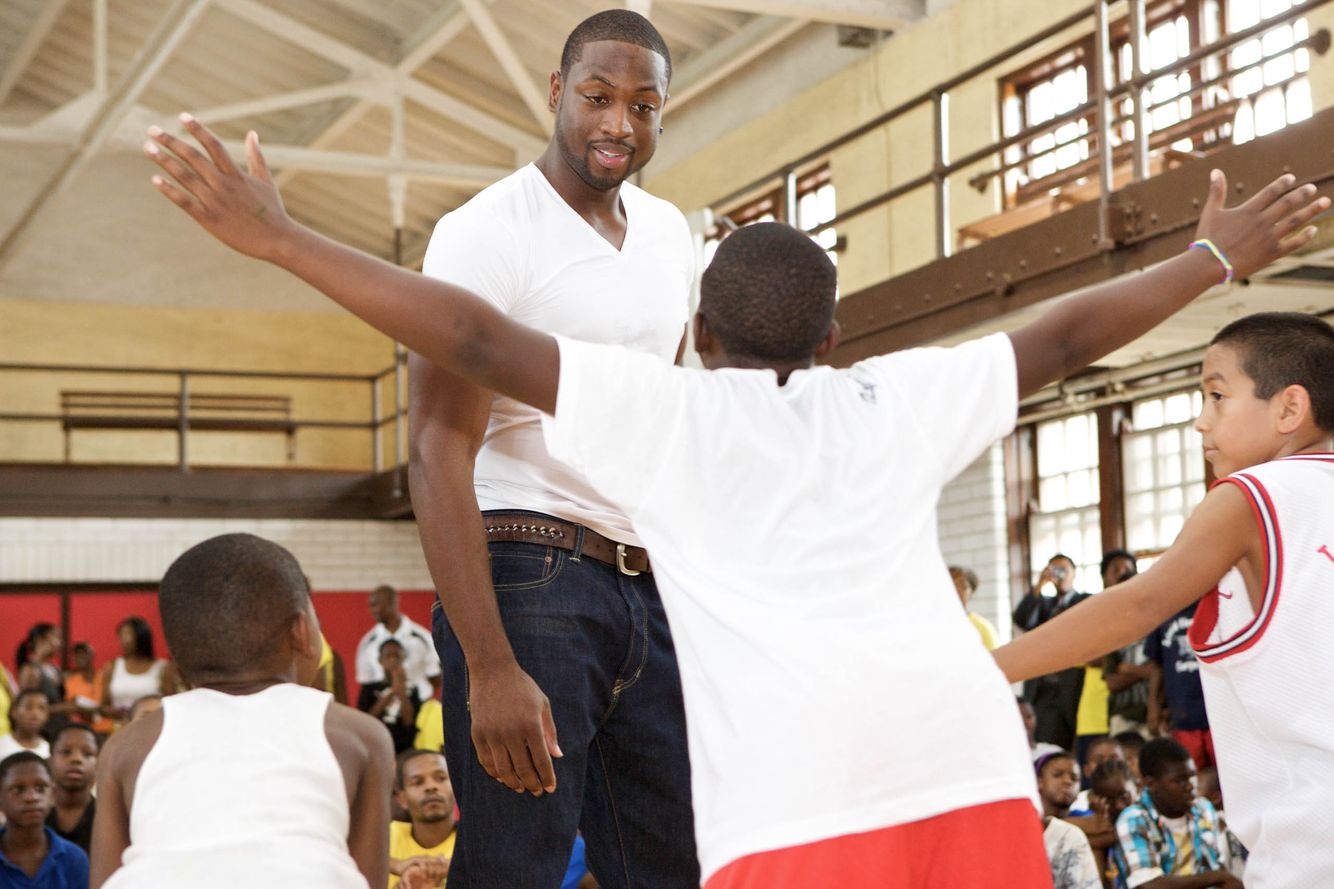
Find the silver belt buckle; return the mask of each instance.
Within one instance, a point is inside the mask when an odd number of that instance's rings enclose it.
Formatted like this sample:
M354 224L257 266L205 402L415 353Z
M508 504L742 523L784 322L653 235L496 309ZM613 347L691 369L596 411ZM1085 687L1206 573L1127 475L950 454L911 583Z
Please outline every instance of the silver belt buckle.
M616 549L616 565L620 573L629 576L637 576L642 573L636 570L632 570L627 567L625 562L626 546L625 544L618 543Z

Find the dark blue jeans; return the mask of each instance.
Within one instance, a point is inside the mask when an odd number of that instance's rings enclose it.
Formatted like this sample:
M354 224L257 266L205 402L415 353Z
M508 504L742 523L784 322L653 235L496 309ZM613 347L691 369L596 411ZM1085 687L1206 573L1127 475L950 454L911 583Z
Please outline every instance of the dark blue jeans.
M515 793L484 772L471 742L467 672L461 648L437 602L433 614L433 636L442 663L445 752L462 815L447 884L452 889L558 889L577 830L585 836L587 864L603 889L698 889L700 876L695 847L683 705L672 639L652 575L626 576L612 566L556 548L524 543L491 543L492 574L502 620L519 664L548 696L563 757L554 761L558 790L540 797Z

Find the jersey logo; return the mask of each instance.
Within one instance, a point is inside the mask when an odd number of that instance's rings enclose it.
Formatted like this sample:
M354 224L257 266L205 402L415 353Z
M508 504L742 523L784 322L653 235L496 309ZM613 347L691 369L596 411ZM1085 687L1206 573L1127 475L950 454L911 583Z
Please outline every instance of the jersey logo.
M859 396L865 402L872 404L877 404L876 387L874 384L858 380L857 382L860 389Z
M1316 551L1323 555L1332 562L1334 562L1334 553L1332 553L1327 545L1323 545Z

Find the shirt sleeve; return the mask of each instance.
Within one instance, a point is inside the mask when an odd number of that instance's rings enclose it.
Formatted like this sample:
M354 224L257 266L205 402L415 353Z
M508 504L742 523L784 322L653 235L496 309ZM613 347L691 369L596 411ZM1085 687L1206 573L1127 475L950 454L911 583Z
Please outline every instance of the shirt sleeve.
M981 455L992 444L1012 431L1017 421L1018 397L1016 360L1009 336L999 333L948 348L923 348L906 350L866 360L855 367L853 372L870 373L898 391L902 400L911 406L922 431L939 460L943 481L949 481Z
M1162 665L1162 654L1161 633L1155 629L1146 637L1144 645L1144 652L1145 662Z
M485 300L507 315L515 314L524 291L526 253L521 242L499 218L484 208L448 213L438 221L428 245L423 261L423 274L468 290Z
M583 475L601 495L631 515L643 502L665 470L666 456L672 450L682 427L687 371L667 365L659 358L620 347L588 343L557 336L560 355L559 382L555 415L543 415L542 428L549 453Z

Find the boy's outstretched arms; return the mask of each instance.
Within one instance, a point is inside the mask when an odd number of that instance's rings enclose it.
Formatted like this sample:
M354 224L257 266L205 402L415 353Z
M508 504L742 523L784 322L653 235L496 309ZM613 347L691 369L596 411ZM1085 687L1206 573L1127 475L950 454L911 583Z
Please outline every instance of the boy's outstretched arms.
M516 323L467 291L393 265L337 243L298 224L286 214L253 131L246 138L247 171L238 170L217 138L203 125L183 114L180 121L204 148L206 155L179 139L154 127L143 150L169 175L153 177L154 186L216 238L241 253L279 265L315 287L363 320L445 369L549 413L555 412L560 353L553 337Z
M1024 397L1079 370L1152 329L1223 278L1223 266L1205 249L1193 249L1143 274L1123 276L1057 306L1037 320L1010 334L1017 360L1019 397ZM1222 172L1214 169L1195 239L1209 239L1231 261L1235 278L1243 278L1310 242L1316 230L1306 224L1330 206L1329 198L1317 198L1315 185L1296 186L1292 175L1281 176L1237 208L1224 209L1228 186Z
M1017 682L1088 662L1138 640L1214 587L1232 566L1240 565L1250 587L1252 577L1260 575L1265 556L1248 501L1235 484L1216 485L1187 521L1174 543L1149 570L1090 598L992 653L1009 682Z

